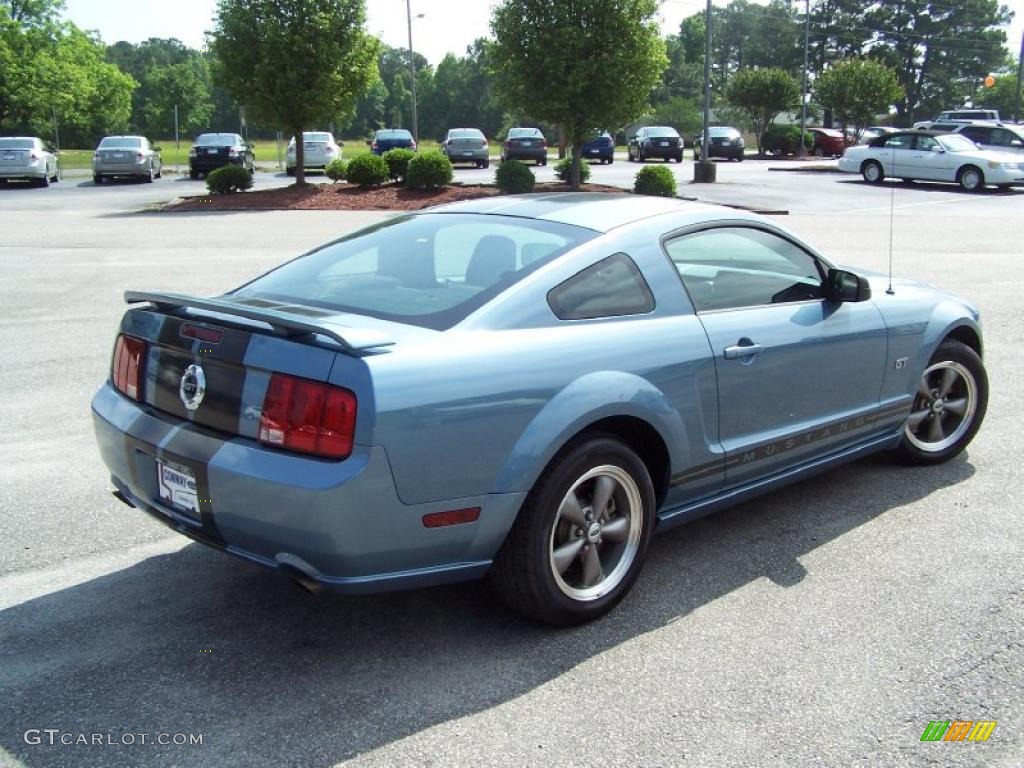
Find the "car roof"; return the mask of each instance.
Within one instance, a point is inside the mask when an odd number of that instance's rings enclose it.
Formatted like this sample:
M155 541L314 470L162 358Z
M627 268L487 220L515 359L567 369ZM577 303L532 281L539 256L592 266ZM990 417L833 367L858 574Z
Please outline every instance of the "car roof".
M634 222L672 212L684 213L717 210L712 206L678 199L620 193L571 193L542 193L482 198L452 203L425 209L422 213L462 213L496 215L543 220L586 228L603 233Z

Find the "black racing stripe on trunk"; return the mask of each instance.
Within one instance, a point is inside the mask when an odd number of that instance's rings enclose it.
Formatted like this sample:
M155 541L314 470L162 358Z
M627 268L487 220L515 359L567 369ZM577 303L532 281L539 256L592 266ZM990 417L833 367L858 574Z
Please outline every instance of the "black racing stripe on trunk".
M165 446L157 450L157 457L187 467L195 473L202 530L206 537L223 544L224 540L216 524L209 479L209 463L223 443L218 440L211 439L198 428L190 424L184 424Z
M179 418L232 434L237 434L246 375L244 361L252 336L248 331L197 321L191 318L169 317L165 320L158 339L158 358L156 362L154 406ZM185 371L192 364L201 364L206 378L206 394L200 407L194 412L187 411L180 397L180 384ZM183 324L218 330L221 334L221 341L214 343L197 340L180 335Z

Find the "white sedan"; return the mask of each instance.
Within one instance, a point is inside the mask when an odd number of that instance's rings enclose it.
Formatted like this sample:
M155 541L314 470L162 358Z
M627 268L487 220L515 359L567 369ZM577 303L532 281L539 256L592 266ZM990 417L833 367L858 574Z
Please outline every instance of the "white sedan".
M1002 189L1024 185L1024 163L1020 155L981 149L964 135L918 130L905 130L877 137L867 144L848 148L839 162L839 169L844 172L859 173L870 183L880 183L887 177L957 183L966 191L980 191L987 185L994 185Z

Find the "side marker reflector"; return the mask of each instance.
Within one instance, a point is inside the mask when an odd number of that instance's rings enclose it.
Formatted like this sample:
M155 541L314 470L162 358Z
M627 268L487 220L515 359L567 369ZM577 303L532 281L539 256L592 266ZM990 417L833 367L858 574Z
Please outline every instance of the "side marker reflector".
M480 515L480 507L429 513L423 516L422 521L424 526L428 528L435 528L474 522L478 520Z

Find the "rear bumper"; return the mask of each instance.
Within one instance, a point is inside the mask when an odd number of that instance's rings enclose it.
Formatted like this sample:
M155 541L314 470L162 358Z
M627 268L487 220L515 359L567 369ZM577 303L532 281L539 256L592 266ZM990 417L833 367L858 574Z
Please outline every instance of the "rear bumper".
M642 150L645 158L675 158L681 156L683 152L683 146L671 147L651 146L649 147L643 147Z
M614 156L614 147L609 147L605 148L599 147L589 147L584 146L581 151L581 157L584 159L590 159L611 160Z
M711 144L708 148L708 158L719 157L732 158L743 157L746 148L726 145L717 145Z
M92 166L92 171L95 176L113 177L148 176L150 172L150 163L145 160L140 162L129 164L116 164L94 162Z
M504 149L503 154L506 159L513 159L520 160L524 159L533 160L542 160L547 158L547 149L539 147L535 148L514 147Z
M233 158L204 158L196 157L189 160L189 165L190 171L199 172L205 172L214 170L229 165L244 165L244 158L239 157Z
M471 150L466 150L452 149L444 153L453 164L463 162L473 162L473 163L489 161L489 149Z
M105 384L92 400L93 419L100 454L122 499L190 538L249 561L342 592L363 593L432 585L476 578L485 573L521 505L524 494L495 494L410 506L399 501L386 452L382 446L359 446L346 462L321 461L269 449L245 438L229 438L133 403ZM158 497L156 458L180 463L195 472L200 500L200 516L170 506ZM424 513L480 506L480 519L475 523L428 529L421 524Z
M38 168L0 168L0 179L21 180L31 180L42 179L46 177L45 165Z

